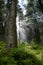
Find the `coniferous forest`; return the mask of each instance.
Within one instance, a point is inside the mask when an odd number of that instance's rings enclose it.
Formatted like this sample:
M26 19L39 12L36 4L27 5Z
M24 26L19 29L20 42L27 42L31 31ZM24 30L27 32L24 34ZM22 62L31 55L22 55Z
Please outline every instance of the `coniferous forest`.
M0 65L43 65L43 0L0 0Z

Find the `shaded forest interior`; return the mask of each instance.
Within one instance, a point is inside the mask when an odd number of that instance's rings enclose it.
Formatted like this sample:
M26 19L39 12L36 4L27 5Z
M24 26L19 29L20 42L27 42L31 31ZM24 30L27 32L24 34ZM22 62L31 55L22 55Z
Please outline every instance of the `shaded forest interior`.
M43 0L35 0L37 1L33 0L0 0L0 65L43 65Z

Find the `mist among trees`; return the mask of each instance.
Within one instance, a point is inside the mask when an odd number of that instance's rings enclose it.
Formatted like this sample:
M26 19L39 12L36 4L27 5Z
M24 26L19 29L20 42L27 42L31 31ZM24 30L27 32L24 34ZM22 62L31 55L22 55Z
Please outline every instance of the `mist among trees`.
M0 0L0 65L43 65L43 0Z

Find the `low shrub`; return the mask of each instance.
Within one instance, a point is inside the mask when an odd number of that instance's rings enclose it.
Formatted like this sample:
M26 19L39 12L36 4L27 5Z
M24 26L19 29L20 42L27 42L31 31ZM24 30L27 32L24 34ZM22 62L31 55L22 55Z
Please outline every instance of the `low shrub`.
M33 54L33 53L32 54L26 51L25 49L20 46L18 48L15 48L15 49L14 48L9 50L9 51L6 51L6 49L4 48L3 44L1 44L1 49L0 49L0 65L43 65L43 61L39 60L36 56L36 55ZM32 51L33 50L28 48L28 50L31 50ZM31 47L34 49L34 46ZM36 47L37 48L37 46ZM25 45L26 46L26 45ZM27 47L26 48L27 48Z

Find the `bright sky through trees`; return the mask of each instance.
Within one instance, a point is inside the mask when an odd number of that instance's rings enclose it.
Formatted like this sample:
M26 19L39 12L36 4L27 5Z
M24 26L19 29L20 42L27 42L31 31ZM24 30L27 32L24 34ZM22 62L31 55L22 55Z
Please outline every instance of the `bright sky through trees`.
M20 5L22 9L24 14L25 14L26 10L25 9L25 5L27 4L27 0L19 0L19 5Z

